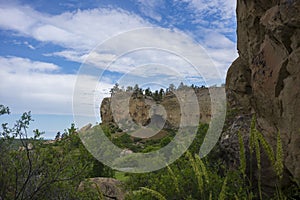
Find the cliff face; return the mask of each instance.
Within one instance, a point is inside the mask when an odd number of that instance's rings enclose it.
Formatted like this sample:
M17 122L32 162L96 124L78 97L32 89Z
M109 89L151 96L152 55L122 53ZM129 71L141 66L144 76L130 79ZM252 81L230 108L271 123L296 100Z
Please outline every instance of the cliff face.
M114 95L114 103L111 98L105 98L102 102L101 106L100 111L102 122L105 124L118 122L118 126L125 131L129 131L127 129L131 127L132 121L136 124L143 126L145 126L151 123L159 128L165 127L166 128L171 128L175 129L179 127L181 118L181 112L179 103L175 94L173 93L166 94L161 101L157 102L151 97L143 95L132 95L125 92L122 92ZM206 88L199 88L195 90L196 97L197 95L200 111L199 118L200 122L205 123L210 123L211 114L210 99L209 90ZM128 96L126 95L131 95L128 103ZM159 124L163 121L166 122L163 124Z
M257 119L256 122L257 129L263 133L269 143L274 147L276 153L276 134L280 132L283 145L284 155L284 164L286 168L286 175L291 175L295 178L300 178L300 13L300 0L238 0L237 9L237 21L238 47L239 57L233 63L228 71L226 82L226 89L230 110L235 110L237 114L231 121L232 126L225 130L221 141L221 146L225 152L227 152L234 163L238 156L232 152L237 146L236 131L228 131L234 125L245 128L243 132L245 141L249 140L247 137L250 120L249 114L255 113ZM265 175L271 177L270 168L266 163L265 170Z

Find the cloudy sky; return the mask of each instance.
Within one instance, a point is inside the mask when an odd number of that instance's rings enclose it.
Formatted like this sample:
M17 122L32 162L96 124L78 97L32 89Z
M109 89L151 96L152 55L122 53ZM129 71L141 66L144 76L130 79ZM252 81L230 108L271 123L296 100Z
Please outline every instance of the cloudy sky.
M55 0L50 1L42 0L0 0L0 103L10 107L13 114L9 117L0 119L14 122L19 114L30 110L35 120L31 128L38 128L46 132L45 137L50 138L63 129L69 127L73 120L73 110L74 92L78 87L78 75L86 83L83 88L97 93L94 97L96 104L105 96L109 95L109 89L117 82L124 85L136 83L146 86L152 79L152 83L164 87L173 80L176 86L178 80L188 83L203 84L219 84L224 82L227 70L233 60L237 57L236 44L235 0L113 0L88 0L84 1L70 0L63 1ZM193 72L192 65L199 67L201 76ZM217 78L210 67L212 63L219 74ZM93 71L88 67L93 66ZM190 59L191 63L186 61Z

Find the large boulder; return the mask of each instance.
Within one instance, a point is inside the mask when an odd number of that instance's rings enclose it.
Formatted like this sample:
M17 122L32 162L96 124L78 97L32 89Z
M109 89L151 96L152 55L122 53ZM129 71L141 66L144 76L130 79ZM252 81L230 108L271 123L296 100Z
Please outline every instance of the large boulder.
M97 193L101 193L105 200L121 200L125 199L125 192L123 188L123 186L121 182L117 180L112 178L96 177L94 178L90 178L85 181L81 182L78 188L79 191L82 191L87 189L89 190L93 190Z

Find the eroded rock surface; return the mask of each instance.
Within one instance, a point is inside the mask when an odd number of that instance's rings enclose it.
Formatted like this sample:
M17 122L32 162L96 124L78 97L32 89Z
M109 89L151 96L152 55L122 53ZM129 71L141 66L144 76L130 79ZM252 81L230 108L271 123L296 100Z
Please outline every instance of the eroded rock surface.
M189 119L189 116L182 116L180 104L177 96L173 93L166 94L161 101L156 101L151 97L143 95L134 96L134 95L124 92L123 93L115 94L114 98L105 98L102 102L100 110L101 118L103 124L116 123L125 132L131 130L127 130L130 124L138 124L142 126L145 126L151 122L159 128L162 128L160 124L161 121L165 121L163 125L166 128L178 128L180 125L182 117ZM199 115L199 121L203 123L209 123L211 118L211 107L210 105L211 101L208 88L197 88L195 92L199 107L200 110ZM193 109L189 112L192 113Z
M121 182L115 179L111 178L96 177L94 178L90 178L85 181L80 183L78 190L81 191L85 190L86 189L90 189L95 190L96 193L99 193L99 189L105 200L124 200L125 198L125 191L121 188L123 187Z
M250 127L250 121L248 116L255 113L257 119L256 122L257 129L262 132L268 142L274 147L276 153L276 137L278 132L280 132L284 151L284 163L286 170L285 177L300 178L300 66L300 0L276 0L272 1L262 0L255 1L251 0L238 0L237 9L237 19L238 47L239 57L232 65L228 71L226 82L226 88L229 105L229 109L233 114L230 119L227 119L228 127L225 128L221 141L221 146L233 162L239 159L236 154L230 153L237 143L236 136L238 129L231 129L237 119L244 117L244 126ZM266 175L267 179L271 180L273 175L270 171L270 166L266 165L262 173ZM247 129L242 132L246 142L249 132ZM272 181L267 181L266 184L272 184Z

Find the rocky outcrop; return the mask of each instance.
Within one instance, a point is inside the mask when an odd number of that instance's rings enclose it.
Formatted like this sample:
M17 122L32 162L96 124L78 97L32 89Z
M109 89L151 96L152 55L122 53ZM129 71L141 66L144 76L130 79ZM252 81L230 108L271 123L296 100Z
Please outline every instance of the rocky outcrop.
M79 129L79 132L85 132L91 129L93 125L90 123L86 125Z
M174 93L170 92L163 96L162 100L156 101L151 97L144 95L134 95L130 93L124 92L116 93L113 98L105 98L102 102L100 109L101 118L103 124L116 123L124 132L130 131L130 124L137 124L141 126L145 126L150 124L160 129L164 127L165 128L170 128L174 129L179 128L182 117L189 117L187 116L182 116L180 104L177 98L178 98ZM205 123L209 123L211 116L211 111L209 89L207 88L196 88L195 91L200 110L199 117L200 122Z
M124 200L125 198L125 191L121 188L123 187L121 182L115 179L111 178L96 177L94 178L90 178L85 181L81 182L78 188L79 191L82 191L87 189L91 190L94 190L95 193L99 194L99 198L102 199L101 197L102 195L105 200ZM101 194L98 193L100 192Z
M232 147L237 146L237 138L236 134L238 129L233 128L237 120L243 118L239 123L246 127L250 126L249 116L254 112L256 116L256 127L265 137L268 142L274 147L276 153L276 135L280 131L284 152L284 165L286 169L285 177L300 178L300 14L300 0L257 0L259 1L238 0L237 9L237 23L238 45L239 57L233 63L228 72L226 82L226 91L229 104L229 111L235 114L226 120L229 125L225 129L221 141L221 147L234 164L238 159L238 155L234 153ZM266 164L262 174L266 175L269 180L273 177L270 166ZM243 133L246 142L249 133L246 129ZM266 184L272 185L272 181L267 181Z
M100 112L102 123L107 124L111 122L114 122L113 114L110 107L111 105L111 99L109 98L104 98L102 101L100 109Z

